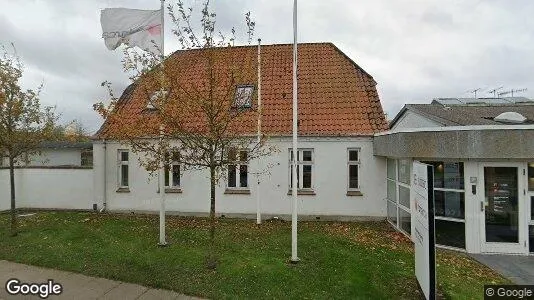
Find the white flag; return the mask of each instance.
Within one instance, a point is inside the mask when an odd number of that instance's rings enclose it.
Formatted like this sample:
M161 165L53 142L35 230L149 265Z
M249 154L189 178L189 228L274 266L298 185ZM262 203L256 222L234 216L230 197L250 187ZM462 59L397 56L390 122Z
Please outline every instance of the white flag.
M160 49L162 38L162 10L144 10L121 8L108 8L101 11L101 16L102 36L105 40L106 47L110 50L114 50L123 43L133 47L136 46L146 51L149 51L157 55L161 55Z

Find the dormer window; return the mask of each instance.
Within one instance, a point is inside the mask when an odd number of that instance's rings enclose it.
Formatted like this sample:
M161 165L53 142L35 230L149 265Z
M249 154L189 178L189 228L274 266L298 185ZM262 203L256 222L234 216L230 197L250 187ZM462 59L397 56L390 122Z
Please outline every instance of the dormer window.
M167 91L163 91L160 90L153 92L150 96L149 100L147 104L146 109L148 109L152 110L157 109L157 105L156 105L161 96L166 97L168 93Z
M251 108L252 106L252 97L254 89L254 85L241 85L236 87L236 91L234 100L234 104L233 106L237 108Z

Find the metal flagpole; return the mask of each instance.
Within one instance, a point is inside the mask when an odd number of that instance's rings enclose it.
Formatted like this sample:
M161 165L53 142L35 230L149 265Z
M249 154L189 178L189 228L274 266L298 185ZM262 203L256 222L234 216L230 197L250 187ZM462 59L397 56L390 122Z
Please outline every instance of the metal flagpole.
M292 193L293 197L292 208L292 251L291 262L296 264L299 260L297 253L297 224L298 220L297 216L298 192L297 170L298 164L297 130L298 130L297 121L298 116L297 109L298 108L297 103L297 0L294 0L293 17L294 44L293 47L293 120L292 139L293 143L292 158Z
M261 39L258 39L258 106L257 111L258 109L257 132L257 142L259 147L261 140L261 119L262 115L261 96ZM257 191L256 192L257 196L256 198L257 214L257 218L256 223L261 225L261 203L260 182L261 160L262 159L258 159Z
M165 183L164 181L165 163L162 161L159 172L159 181L160 203L160 231L159 246L166 246L167 244L165 234ZM165 0L161 0L161 43L160 47L161 55L161 72L162 76L161 81L160 97L164 97L164 76L163 64L165 55L164 52L164 8ZM160 127L160 144L163 141L164 129L162 125ZM165 153L161 153L162 156L161 159L165 158Z

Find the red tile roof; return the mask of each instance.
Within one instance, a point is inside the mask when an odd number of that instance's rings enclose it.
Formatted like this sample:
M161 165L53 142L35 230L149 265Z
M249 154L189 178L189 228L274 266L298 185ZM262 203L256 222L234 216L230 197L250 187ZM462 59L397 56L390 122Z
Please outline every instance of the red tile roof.
M298 46L298 103L299 135L316 136L369 136L389 128L376 89L376 83L372 77L335 46L331 43L305 43ZM261 47L262 111L262 133L269 135L291 135L292 126L292 44L283 45L265 45ZM165 63L175 64L181 73L179 81L184 85L194 85L206 80L199 63L202 50L176 51ZM242 59L253 63L246 64L250 67L250 82L242 83L252 83L257 87L257 46L239 46L241 47L217 48L218 54L224 60ZM123 118L133 118L141 113L146 106L146 97L136 96L136 86L132 85L125 90L117 107ZM254 112L239 123L239 132L254 134L256 130L256 113ZM104 137L110 122L106 122L99 131L96 137ZM192 115L190 119L202 122L202 117ZM257 101L256 93L253 102Z

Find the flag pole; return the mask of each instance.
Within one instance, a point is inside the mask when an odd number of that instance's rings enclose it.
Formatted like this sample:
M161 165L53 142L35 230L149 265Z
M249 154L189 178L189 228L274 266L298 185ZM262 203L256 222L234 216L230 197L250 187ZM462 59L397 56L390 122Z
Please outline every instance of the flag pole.
M297 213L298 196L297 166L298 157L297 136L298 125L297 120L298 116L297 109L297 48L297 0L294 0L293 15L293 30L294 34L293 53L293 109L292 144L292 194L293 198L292 205L292 249L291 262L296 264L299 260L297 253L297 224L298 220Z
M160 166L159 175L160 206L160 229L159 246L165 246L167 245L165 233L165 184L164 180L165 176L165 162L163 162L163 158L165 157L165 153L161 153L161 158L160 158L162 162ZM164 50L164 11L165 0L161 0L161 40L160 48L161 54L161 80L160 97L165 97L164 96L164 64L163 64L165 55ZM162 144L164 135L164 130L163 125L160 125L160 149Z
M261 141L261 119L262 115L261 96L261 39L258 39L258 105L257 112L258 110L257 131L257 138L258 148ZM261 203L260 182L261 160L262 159L258 159L258 167L256 199L257 218L256 223L261 225Z

